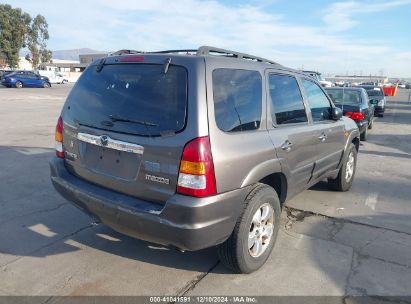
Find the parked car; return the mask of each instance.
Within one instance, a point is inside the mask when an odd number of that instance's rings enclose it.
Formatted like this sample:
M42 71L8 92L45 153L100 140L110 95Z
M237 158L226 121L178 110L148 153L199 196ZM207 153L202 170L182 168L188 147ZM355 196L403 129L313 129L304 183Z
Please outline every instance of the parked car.
M326 178L333 189L347 192L353 183L359 146L359 131L356 124L335 107L318 82L304 73L287 68L269 60L242 53L210 47L202 47L197 50L167 51L156 53L117 54L93 62L86 68L67 98L56 127L56 156L50 163L52 184L60 194L92 217L120 232L144 240L183 250L198 250L217 245L220 258L227 266L239 273L248 273L262 267L272 251L280 225L281 208L286 200Z
M43 77L33 72L29 71L16 71L9 74L4 77L1 82L2 85L10 88L11 87L21 88L24 87L36 87L47 88L51 87L51 83L47 77Z
M332 87L335 85L330 81L328 81L323 78L321 73L314 71L302 71L305 73L316 79L323 87Z
M13 70L0 70L0 81L7 75L15 71Z
M386 100L385 95L382 88L378 86L362 85L361 87L365 89L369 98L370 102L374 107L374 114L383 117L384 115L385 110L386 106Z
M361 86L372 86L376 87L379 85L377 84L379 83L370 81L368 82L363 82L358 85Z
M327 88L325 89L328 94L331 98L336 106L342 110L344 115L350 118L356 122L358 127L360 131L360 138L362 141L366 141L368 136L368 130L372 129L373 125L374 113L374 106L370 102L367 94L365 89L358 87L350 87L348 88Z

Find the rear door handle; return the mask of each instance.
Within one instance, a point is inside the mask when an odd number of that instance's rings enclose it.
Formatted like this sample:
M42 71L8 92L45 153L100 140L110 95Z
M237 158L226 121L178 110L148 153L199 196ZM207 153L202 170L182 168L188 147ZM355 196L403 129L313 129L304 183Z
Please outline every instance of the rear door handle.
M326 140L327 136L324 132L322 135L318 137L319 140L323 142Z
M293 145L290 141L286 140L281 146L281 149L286 151L290 151Z

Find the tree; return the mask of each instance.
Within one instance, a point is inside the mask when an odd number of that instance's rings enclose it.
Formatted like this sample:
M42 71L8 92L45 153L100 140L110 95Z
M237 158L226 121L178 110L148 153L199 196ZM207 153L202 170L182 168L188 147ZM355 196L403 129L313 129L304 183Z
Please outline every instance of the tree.
M5 61L5 57L1 52L0 54L0 68L6 68L7 66L6 59Z
M30 15L24 12L19 8L13 8L9 5L5 4L0 4L0 53L9 67L14 68L18 65L19 59L19 53L22 48L28 47L33 68L37 68L40 62L50 62L52 57L52 52L46 48L49 37L47 21L43 15L37 15L33 20Z
M40 50L40 59L42 63L46 63L48 62L52 63L52 51L51 51L47 49L44 49Z
M11 68L15 68L18 64L19 60L19 52L22 48L26 46L25 42L26 42L28 30L31 20L30 15L24 12L18 8L13 8L9 5L5 4L0 4L0 51L3 55L6 62Z
M49 38L48 27L47 21L46 21L45 17L41 15L37 15L32 21L28 31L27 42L28 48L31 54L33 68L35 68L40 64L38 63L50 62L52 57L52 52L47 49L47 42Z

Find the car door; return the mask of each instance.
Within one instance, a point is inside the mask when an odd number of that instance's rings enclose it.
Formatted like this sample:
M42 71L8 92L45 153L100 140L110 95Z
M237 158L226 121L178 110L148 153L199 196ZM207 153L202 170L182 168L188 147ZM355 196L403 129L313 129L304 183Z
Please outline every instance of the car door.
M26 73L24 74L22 74L21 77L24 78L24 83L25 85L23 86L28 87L33 87L35 84L36 79L35 78L33 75Z
M332 117L332 109L333 105L323 90L318 84L311 80L304 77L300 79L304 93L304 98L310 110L314 128L316 143L316 158L313 173L313 180L320 178L326 173L337 168L343 153L345 140L344 135L344 124L342 120L334 120Z
M362 102L361 107L364 115L369 123L373 120L374 116L374 109L375 111L374 105L371 104L369 97L365 90L366 89L363 89L361 95Z
M290 74L278 73L269 70L267 73L267 111L268 115L267 119L268 123L267 129L271 140L275 148L277 155L281 162L282 168L287 176L290 196L295 194L306 188L310 180L316 157L316 128L309 119L298 83L294 75Z

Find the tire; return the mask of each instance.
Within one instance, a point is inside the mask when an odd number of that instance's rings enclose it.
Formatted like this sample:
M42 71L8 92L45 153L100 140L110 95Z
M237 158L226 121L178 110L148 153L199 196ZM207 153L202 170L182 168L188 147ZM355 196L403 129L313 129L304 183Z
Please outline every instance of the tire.
M368 126L360 135L360 140L363 141L367 141L368 135Z
M234 229L230 237L223 243L218 246L218 252L221 262L236 273L250 273L260 268L267 260L274 246L280 225L280 215L281 211L280 204L277 193L273 188L263 184L257 184L257 186L251 190L244 202L242 214L238 219ZM250 235L254 235L253 241L249 242Z
M368 126L368 129L372 129L373 127L373 120L372 118Z
M17 88L22 88L23 86L22 82L20 81L16 81L15 86Z
M344 156L343 163L339 171L339 173L336 179L328 179L328 183L331 189L338 191L344 192L349 190L353 182L356 169L357 159L357 151L354 145L351 143L346 152ZM348 172L351 171L351 173Z
M43 88L50 88L51 87L50 83L46 82L43 84Z

